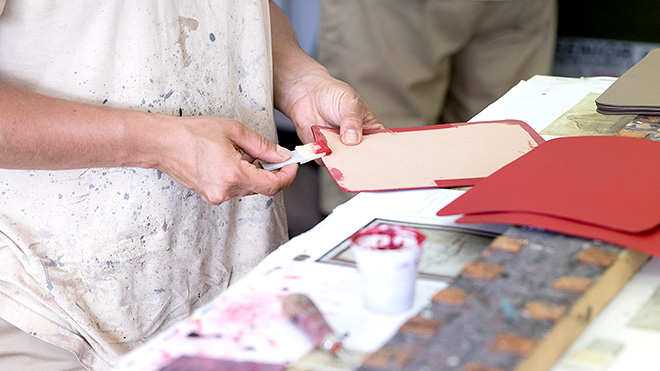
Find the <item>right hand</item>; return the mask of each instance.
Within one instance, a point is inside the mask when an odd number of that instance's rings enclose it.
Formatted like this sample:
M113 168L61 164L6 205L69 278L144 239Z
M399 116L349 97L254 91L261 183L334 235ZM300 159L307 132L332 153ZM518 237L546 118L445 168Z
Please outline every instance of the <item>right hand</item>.
M180 184L200 195L208 204L217 205L233 198L257 193L272 196L291 184L295 178L298 166L294 164L286 166L277 171L266 171L255 165L255 160L259 159L269 162L283 162L291 156L291 152L270 141L266 138L251 130L236 120L216 117L171 117L176 127L174 136L167 137L165 150L161 154L161 158L156 160L156 168L166 173Z

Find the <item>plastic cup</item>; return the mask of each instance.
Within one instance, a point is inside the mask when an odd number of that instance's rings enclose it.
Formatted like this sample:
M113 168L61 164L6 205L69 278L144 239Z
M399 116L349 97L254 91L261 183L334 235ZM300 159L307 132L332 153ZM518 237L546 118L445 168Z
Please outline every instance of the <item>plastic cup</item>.
M408 310L412 307L414 301L415 285L422 248L425 236L413 228L394 225L381 225L362 230L355 234L351 239L351 248L355 258L360 280L363 301L366 308L372 311L385 314L393 314Z

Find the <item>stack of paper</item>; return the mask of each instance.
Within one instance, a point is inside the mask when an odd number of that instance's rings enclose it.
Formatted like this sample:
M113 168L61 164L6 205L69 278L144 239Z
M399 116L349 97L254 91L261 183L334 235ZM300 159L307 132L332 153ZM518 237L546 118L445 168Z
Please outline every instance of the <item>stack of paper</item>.
M660 161L660 142L634 138L618 137L569 137L550 140L483 180L456 200L439 211L439 216L464 214L457 223L500 223L532 226L562 233L605 241L641 251L648 254L660 256Z
M603 93L600 97L596 99L597 109L599 113L606 114L627 115L625 114L644 115L660 115L660 49L654 49L639 62L626 72Z
M341 143L338 130L319 126L313 127L315 140L325 143L333 153L321 159L340 189L349 192L409 189L420 188L470 186L531 150L544 141L535 131L524 122L515 120L502 120L500 121L451 124L386 130L377 130L365 131L362 143L356 146L348 146Z

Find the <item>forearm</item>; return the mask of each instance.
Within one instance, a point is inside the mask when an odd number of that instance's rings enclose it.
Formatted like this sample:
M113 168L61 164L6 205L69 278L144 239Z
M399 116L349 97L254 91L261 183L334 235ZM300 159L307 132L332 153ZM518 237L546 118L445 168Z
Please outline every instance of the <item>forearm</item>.
M272 41L274 77L274 90L275 106L287 115L293 100L296 95L296 85L300 79L306 76L318 74L329 76L326 69L303 51L299 45L296 35L288 20L279 7L272 1L270 1L270 6Z
M62 169L129 166L150 167L156 166L154 153L161 144L160 140L165 139L162 125L155 115L135 111L123 110L57 99L37 94L5 84L0 83L0 100L3 104L3 109L0 115L0 168L21 169Z

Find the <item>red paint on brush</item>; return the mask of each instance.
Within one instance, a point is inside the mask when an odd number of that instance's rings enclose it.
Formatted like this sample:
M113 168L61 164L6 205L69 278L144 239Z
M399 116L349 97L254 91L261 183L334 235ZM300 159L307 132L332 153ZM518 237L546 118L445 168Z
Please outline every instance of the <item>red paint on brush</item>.
M405 248L420 248L425 240L425 236L414 228L404 226L390 225L379 225L377 226L361 230L351 237L352 243L365 248L377 250L397 250Z
M311 147L313 150L315 154L323 154L330 155L333 151L328 147L326 142L322 141L315 141L317 142L313 142Z

